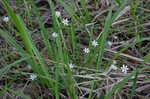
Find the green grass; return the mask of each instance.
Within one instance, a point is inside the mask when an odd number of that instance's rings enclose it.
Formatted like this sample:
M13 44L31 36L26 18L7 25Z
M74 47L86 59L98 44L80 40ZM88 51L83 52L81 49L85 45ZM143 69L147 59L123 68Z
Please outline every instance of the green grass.
M95 22L91 23L93 19L95 19L92 15L92 11L89 7L87 0L81 0L79 4L78 2L73 0L68 3L65 2L65 0L57 0L54 3L53 0L47 0L49 18L51 19L52 26L46 27L43 21L45 20L41 15L40 9L34 0L23 0L22 2L26 10L20 15L15 12L7 0L2 0L2 3L10 19L9 24L8 30L4 29L0 29L0 35L6 40L8 44L16 50L20 57L13 62L0 68L1 77L4 75L9 75L8 71L21 75L31 75L30 71L29 73L20 69L15 71L11 71L11 69L16 67L24 62L32 68L33 72L32 74L36 74L38 78L32 83L38 83L38 84L47 88L50 94L56 99L61 99L63 94L70 99L77 99L82 96L89 99L93 99L103 97L103 99L114 99L113 95L120 92L125 86L128 82L132 82L131 92L129 92L130 97L133 97L136 92L138 77L144 70L150 68L146 65L150 59L150 54L149 52L139 58L145 60L139 64L139 68L134 69L126 76L121 78L122 80L118 82L107 92L98 97L97 98L95 90L99 89L108 79L111 73L111 71L107 73L108 69L112 64L112 60L118 60L122 63L124 63L125 59L119 60L120 54L137 45L150 40L150 37L145 37L140 34L144 32L144 27L139 25L147 19L149 15L147 15L141 18L138 17L138 6L140 6L140 0L136 0L136 2L128 2L128 0L115 0L117 8L114 12L113 6L110 6L107 11L102 18L97 20L103 20L99 23ZM107 41L112 38L113 33L123 31L121 30L125 28L128 34L122 34L126 36L130 34L134 40L134 41L118 49L116 54L112 56L107 59L106 56L109 56L106 51L107 47ZM130 16L128 16L132 18L132 23L123 24L122 26L118 27L112 27L112 24L118 20L120 13L127 5L131 5ZM57 17L55 13L58 10L55 5L61 6L65 12L68 16L69 26L65 26L62 21L65 17L61 16ZM25 99L31 99L31 97L17 91L13 90L13 88L8 88L11 86L5 86L3 91L1 93L8 91L12 93ZM44 52L42 52L42 48L37 47L37 43L34 37L36 34L40 36L40 42L44 47ZM36 22L38 30L34 35L32 34L34 26L32 18ZM99 45L95 47L92 46L92 41L96 39ZM83 48L89 48L91 53L84 53ZM51 36L54 32L58 34L58 37L54 38ZM6 58L11 56L11 54L0 58L1 61ZM97 30L100 24L103 24L102 30ZM137 26L141 27L137 31L132 28ZM75 65L75 67L71 68L69 66L71 63ZM85 85L81 86L81 90L79 83L86 83ZM16 36L22 40L17 42ZM28 20L27 22L22 18L26 17ZM117 72L121 72L119 65ZM94 0L95 4L99 0ZM20 1L16 4L20 6ZM119 37L118 42L121 41ZM122 37L121 39L127 39ZM84 89L85 87L85 91L81 91ZM99 6L96 4L97 8ZM126 27L129 27L128 30ZM37 97L39 98L43 96Z
M43 75L43 76L47 76L50 77L49 73L48 73L46 65L44 59L41 55L37 48L36 49L35 45L32 40L31 36L28 31L25 25L22 20L19 16L20 15L16 15L10 6L7 1L3 0L5 1L2 2L6 9L9 15L9 16L12 20L12 21L15 25L19 32L18 33L20 34L18 34L21 38L23 42L25 47L25 52L21 47L20 49L18 44L14 44L16 45L14 47L19 50L21 50L21 53L29 55L31 58L31 60L29 60L33 70L37 73ZM50 86L50 82L52 84L51 82L44 79L43 78L43 82L41 83L45 83L48 86ZM9 42L9 39L7 38L8 37L11 38L12 41L16 43L14 40L15 39L13 39L8 35L3 33L6 33L2 31L3 32L2 35L6 35L7 35L7 37L6 36L5 37Z

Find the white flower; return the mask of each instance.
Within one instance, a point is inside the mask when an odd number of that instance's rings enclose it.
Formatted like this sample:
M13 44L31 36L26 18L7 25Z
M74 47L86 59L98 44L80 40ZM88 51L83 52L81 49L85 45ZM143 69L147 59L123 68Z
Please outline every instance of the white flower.
M125 74L127 74L128 69L129 70L128 66L123 64L122 68L121 66L121 71Z
M74 64L70 63L69 65L70 69L74 68L76 66Z
M116 64L117 63L116 60L113 60L113 64Z
M114 37L113 35L114 39L118 39L118 37L114 35Z
M112 64L110 68L110 69L115 70L117 70L118 69L116 65Z
M115 59L110 67L111 70L117 70L118 69L116 65L117 61L116 63Z
M3 19L4 22L8 22L9 21L9 17L5 16Z
M85 48L82 50L86 53L89 53L90 52L89 48Z
M55 38L59 37L58 36L58 35L55 31L53 34L52 32L52 37Z
M113 43L114 42L108 41L107 43L109 47L111 47Z
M34 80L38 77L34 74L31 74L30 77L31 80Z
M92 41L92 46L96 47L97 46L99 45L97 41L95 40Z
M30 70L32 70L31 66L29 65L26 67Z
M55 13L57 17L60 17L61 16L61 12L60 11L56 11Z
M68 24L69 22L67 18L65 19L63 19L62 23L67 26L70 24Z

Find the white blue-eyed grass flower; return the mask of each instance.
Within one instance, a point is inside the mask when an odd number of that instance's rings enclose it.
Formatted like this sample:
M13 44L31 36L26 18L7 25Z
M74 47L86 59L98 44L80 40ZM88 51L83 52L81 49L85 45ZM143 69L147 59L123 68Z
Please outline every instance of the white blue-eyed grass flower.
M113 43L114 42L108 41L107 44L110 48L111 47Z
M125 74L127 74L128 69L129 70L128 66L123 64L122 68L121 66L121 71Z
M110 67L111 70L117 70L118 69L116 65L117 62L114 60Z
M65 19L64 20L63 18L62 23L67 26L69 25L69 22L67 18Z
M56 11L55 13L56 17L60 17L61 16L61 12L60 11Z
M118 37L114 35L113 37L114 39L118 39Z
M90 49L89 48L85 48L83 49L84 53L89 53L90 51Z
M97 46L99 45L97 41L95 40L92 41L92 46L96 47Z
M35 80L37 77L37 75L33 74L31 74L30 77L31 80Z
M3 19L3 21L7 23L9 21L9 17L7 16L6 15Z
M70 69L74 68L76 66L74 64L70 63L69 66Z
M54 32L53 34L52 32L52 37L55 38L59 37L58 36L58 33Z

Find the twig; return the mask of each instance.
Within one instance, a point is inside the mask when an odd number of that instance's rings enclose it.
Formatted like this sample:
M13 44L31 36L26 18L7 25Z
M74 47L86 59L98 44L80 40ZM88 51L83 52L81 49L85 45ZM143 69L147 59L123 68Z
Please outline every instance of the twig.
M141 63L142 62L144 62L144 60L140 58L135 57L127 54L121 53L118 55L125 57L126 57L130 59L134 60ZM105 49L105 51L113 53L113 54L117 54L119 52L115 51L114 51L110 49ZM150 65L150 63L146 63L146 64Z

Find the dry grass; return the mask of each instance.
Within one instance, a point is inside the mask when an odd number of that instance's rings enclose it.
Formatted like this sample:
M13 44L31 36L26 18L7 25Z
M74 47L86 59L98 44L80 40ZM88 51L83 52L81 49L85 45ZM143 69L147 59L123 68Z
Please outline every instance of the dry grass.
M111 33L108 38L108 41L111 41L112 44L107 46L105 49L105 54L103 58L103 63L108 65L108 61L116 60L118 69L117 70L113 70L108 67L99 71L93 68L91 68L80 66L80 62L84 63L80 60L77 65L73 70L73 76L78 94L78 99L88 99L88 96L92 93L93 99L104 99L103 97L116 85L125 77L133 71L140 67L144 61L143 57L149 53L150 49L150 42L147 40L133 45L129 48L125 50L120 53L120 50L126 47L130 44L134 42L138 38L145 38L150 36L150 1L148 0L140 0L140 4L139 4L135 13L131 10L135 7L134 5L128 6L123 10L121 12L116 19L116 20L112 25ZM26 62L22 62L14 67L6 71L5 75L0 77L0 90L4 90L6 86L18 92L24 93L25 95L29 95L33 99L37 99L38 96L41 99L55 99L54 97L45 86L33 81L28 81L29 75L28 73L33 73L32 69L28 68L28 64ZM86 24L86 28L83 27L75 32L79 40L79 45L81 49L88 45L87 40L85 33L91 33L92 30L92 35L97 36L102 30L104 26L104 20L111 6L114 12L119 8L110 0L87 0L89 10L92 17L92 21L90 23ZM150 99L150 69L146 69L141 73L129 80L122 89L115 93L114 94L113 99L131 99L131 94L133 99ZM42 41L43 39L38 35L39 30L39 26L35 19L35 15L33 14L31 20L25 13L28 9L24 8L23 3L16 4L18 3L14 0L11 1L12 6L16 12L22 16L29 30L30 30L36 44L37 48L41 51L45 58L48 66L52 67L53 64L57 63L48 57L47 51ZM0 36L0 68L2 68L6 65L11 63L14 61L19 59L20 57L16 50L12 47ZM41 9L40 13L44 20L43 21L45 26L47 30L45 31L51 32L50 28L53 26L49 8L48 5L47 0L36 0L36 5ZM0 28L1 28L10 32L21 46L22 42L18 36L19 35L15 35L9 24L8 25L2 21L3 17L7 15L6 11L0 7L0 17L1 15L0 24ZM0 91L0 95L1 99L22 99L11 91L5 90L7 91ZM54 0L56 9L62 12L63 17L70 18L70 17L63 8L63 7L58 4ZM129 68L129 70L127 74L122 73L120 68L122 64L126 64ZM65 88L62 87L60 95L62 99L68 99L67 92L66 94ZM54 69L56 68L49 68L49 70L52 75L55 74ZM61 80L65 80L66 74L61 74ZM68 44L70 43L66 33L65 38ZM120 54L114 60L113 58L118 52ZM150 66L150 61L144 65ZM50 34L49 36L50 40L52 38ZM65 2L70 3L69 0ZM92 26L94 23L94 29ZM78 3L77 1L74 2ZM93 2L96 1L96 3Z

